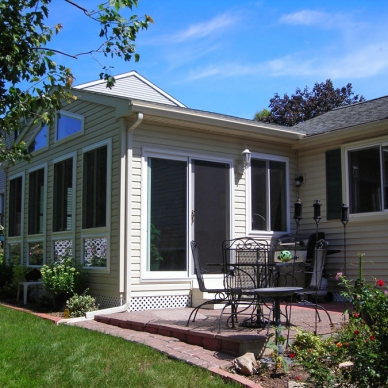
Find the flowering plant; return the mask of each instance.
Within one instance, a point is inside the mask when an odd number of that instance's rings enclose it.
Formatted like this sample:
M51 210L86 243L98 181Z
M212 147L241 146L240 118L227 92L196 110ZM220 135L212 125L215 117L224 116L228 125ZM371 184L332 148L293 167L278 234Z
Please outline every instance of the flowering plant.
M362 273L362 262L363 254L359 254L359 262L358 279L354 282L346 278L343 273L338 273L336 277L344 288L342 295L352 304L352 308L344 314L349 313L349 319L338 332L332 334L329 338L323 339L310 333L298 333L291 349L295 354L298 362L304 366L310 373L309 381L313 383L315 387L332 387L336 386L347 387L367 388L374 387L378 388L387 386L388 376L388 366L386 362L388 358L388 290L383 280L372 278L372 283L367 283Z
M340 283L345 289L342 293L343 296L352 303L352 306L355 313L362 318L371 326L378 324L383 320L388 319L388 290L383 280L372 277L373 284L367 283L363 275L362 259L365 254L359 254L359 263L358 278L355 282L354 286L352 286L352 281L348 279L340 272L336 276Z
M49 266L45 265L41 268L42 279L44 286L46 290L54 295L62 294L73 294L77 278L81 274L75 267L72 262L72 260L67 258L61 261L56 261L53 265Z

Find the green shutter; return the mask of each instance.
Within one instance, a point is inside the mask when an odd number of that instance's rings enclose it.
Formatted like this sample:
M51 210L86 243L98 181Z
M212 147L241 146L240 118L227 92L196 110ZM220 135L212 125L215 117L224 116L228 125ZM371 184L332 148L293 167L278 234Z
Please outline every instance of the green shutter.
M341 162L341 149L334 149L326 152L326 186L327 208L327 220L340 219L341 217L342 193L342 185Z

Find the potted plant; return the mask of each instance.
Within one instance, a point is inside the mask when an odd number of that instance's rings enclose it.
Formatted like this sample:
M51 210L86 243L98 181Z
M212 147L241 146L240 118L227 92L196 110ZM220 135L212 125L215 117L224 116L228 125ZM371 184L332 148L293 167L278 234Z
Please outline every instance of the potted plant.
M66 258L61 261L57 261L50 266L44 264L41 269L42 279L45 290L53 296L54 300L54 308L60 310L63 308L67 301L74 293L77 281L80 276L80 272L78 271L73 263L72 259Z
M157 245L160 241L161 237L160 238L161 231L155 227L155 226L152 222L151 225L151 237L150 252L150 256L151 260L150 263L150 267L151 271L155 271L159 270L161 260L163 262L163 258L159 252Z

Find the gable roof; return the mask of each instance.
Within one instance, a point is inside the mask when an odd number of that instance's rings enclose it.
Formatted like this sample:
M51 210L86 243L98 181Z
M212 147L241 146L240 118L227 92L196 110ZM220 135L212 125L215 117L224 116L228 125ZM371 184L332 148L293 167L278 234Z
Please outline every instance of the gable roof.
M294 126L293 129L305 132L307 136L311 136L356 126L388 119L388 96L378 98L337 108L336 108L324 114Z
M131 71L117 76L115 76L115 85L112 89L106 88L106 81L100 80L95 81L79 85L73 87L74 89L88 91L108 95L127 98L133 98L157 103L185 108L186 106L143 77L135 71Z

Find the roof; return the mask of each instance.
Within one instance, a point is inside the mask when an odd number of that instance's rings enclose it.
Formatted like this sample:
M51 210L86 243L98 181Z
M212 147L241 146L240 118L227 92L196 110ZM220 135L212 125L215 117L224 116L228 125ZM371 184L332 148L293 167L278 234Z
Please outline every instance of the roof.
M388 96L378 98L337 108L336 108L324 114L304 122L292 127L295 130L300 130L304 132L309 136L321 134L326 132L330 132L383 120L388 119Z
M79 85L73 87L74 89L87 91L131 99L133 98L152 102L181 107L185 107L185 105L181 103L173 97L143 77L135 71L131 71L114 77L116 82L114 87L110 89L106 87L106 80L99 80Z

